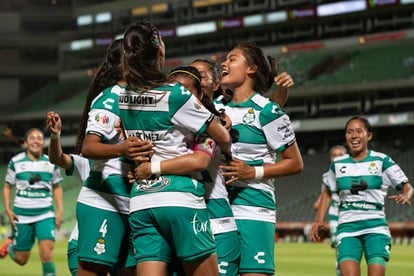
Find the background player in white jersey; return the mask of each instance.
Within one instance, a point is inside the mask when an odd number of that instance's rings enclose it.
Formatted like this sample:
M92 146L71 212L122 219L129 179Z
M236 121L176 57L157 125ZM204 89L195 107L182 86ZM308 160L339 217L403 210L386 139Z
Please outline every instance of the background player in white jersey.
M192 141L191 136L207 132L219 145L223 151L228 153L230 149L230 135L203 105L181 84L166 84L166 77L161 71L164 63L165 47L157 29L148 22L141 22L130 27L124 34L124 47L125 51L123 63L124 76L130 90L114 99L119 101L122 122L127 135L138 136L143 139L151 140L154 145L154 153L151 157L152 173L159 175L160 161L189 153L192 146L187 146L187 141ZM188 275L217 275L217 261L214 242L209 225L208 215L204 199L204 188L202 183L190 176L170 175L162 175L154 179L135 183L131 193L130 214L130 222L134 237L138 274L147 275L165 275L167 266L174 251Z
M322 214L324 217L327 210L328 210L329 229L331 238L331 247L336 249L336 230L338 223L339 196L336 190L334 191L329 190L327 180L329 170L322 175L322 191L318 198L316 206L316 210L318 211L317 216ZM335 158L346 154L346 148L341 145L336 145L330 148L330 161L332 162ZM326 197L331 198L330 203L326 200L322 201L322 197ZM337 274L340 275L338 264L336 264ZM321 226L313 224L312 227L316 227ZM324 206L320 205L321 202L323 202ZM315 221L318 221L317 217Z
M13 229L13 241L8 239L1 249L2 258L8 253L13 260L20 265L25 265L28 261L36 238L38 242L40 259L42 264L43 275L56 275L55 264L53 258L53 253L55 238L55 230L60 228L63 216L63 192L60 184L62 180L59 168L50 162L48 156L43 154L44 138L42 131L38 129L31 129L27 131L24 141L26 151L18 154L10 160L7 171L3 191L5 210L8 216ZM11 208L13 186L16 189L13 208ZM53 209L53 198L55 199L57 210L56 215Z
M279 105L262 96L272 86L276 72L276 64L273 58L264 56L263 51L253 43L240 43L228 54L226 59L222 64L222 73L221 86L232 94L232 99L228 102L219 97L216 102L217 110L223 108L232 121L232 128L237 130L240 135L238 142L232 145L233 160L222 166L224 176L228 178L227 183L232 185L229 189L229 195L232 208L240 234L241 244L241 259L239 271L241 275L273 275L275 270L274 259L274 242L276 215L276 208L273 178L299 173L303 168L303 163L289 118ZM280 154L282 160L276 163L276 153Z
M389 254L391 247L391 238L384 211L384 199L390 186L402 193L388 197L401 204L411 204L413 189L406 176L401 169L388 155L368 149L368 143L373 137L371 125L366 118L356 116L347 121L345 128L345 136L349 154L336 158L331 164L327 180L329 189L338 191L340 199L338 225L336 234L337 240L338 259L341 275L347 276L360 275L360 263L363 253L368 265L368 275L372 276L385 275L386 263L389 259ZM315 240L319 239L318 230L323 218L322 213L317 217L316 226L312 229L311 238ZM330 199L324 196L323 200Z

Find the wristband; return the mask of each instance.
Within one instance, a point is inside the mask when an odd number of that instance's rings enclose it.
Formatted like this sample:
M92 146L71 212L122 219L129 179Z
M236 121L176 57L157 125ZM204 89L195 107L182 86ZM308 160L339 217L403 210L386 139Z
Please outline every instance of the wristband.
M161 162L159 161L155 162L151 162L151 173L156 175L160 175L161 173Z
M53 140L59 139L61 131L60 133L60 131L57 133L51 133L50 135L50 139L55 139Z
M264 167L262 166L254 166L255 172L255 179L263 179L264 175Z

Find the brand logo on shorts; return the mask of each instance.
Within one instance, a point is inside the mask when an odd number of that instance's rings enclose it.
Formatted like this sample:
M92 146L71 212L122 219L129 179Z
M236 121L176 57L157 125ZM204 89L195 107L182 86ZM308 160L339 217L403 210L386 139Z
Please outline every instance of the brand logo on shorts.
M208 229L208 220L206 221L199 220L197 217L197 213L195 213L193 217L193 218L192 222L191 222L193 226L193 230L196 235L201 232L206 232Z
M222 274L227 274L227 269L224 268L227 268L229 265L229 263L224 261L221 261L218 265L219 273Z
M99 238L94 248L94 251L99 255L100 255L106 252L105 240L101 238Z
M265 253L263 252L259 252L255 255L254 259L258 262L256 263L263 264L266 262L264 261L266 260L262 259L259 258L265 256Z
M141 180L139 180L137 181L137 185L136 190L140 190L149 192L153 192L161 190L170 184L170 180L169 178L165 178L161 176L155 179Z

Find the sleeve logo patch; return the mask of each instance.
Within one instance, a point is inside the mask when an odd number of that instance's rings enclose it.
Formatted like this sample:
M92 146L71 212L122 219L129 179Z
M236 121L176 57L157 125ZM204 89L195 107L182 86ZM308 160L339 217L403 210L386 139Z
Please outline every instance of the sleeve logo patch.
M107 115L103 114L97 114L95 117L95 121L99 124L104 127L107 126L108 126L109 122L109 117Z
M206 139L203 145L205 149L206 149L210 152L213 152L213 147L215 142L211 139L210 138Z
M202 104L198 98L196 98L196 100L194 102L194 106L196 110L200 110L203 109L204 105Z

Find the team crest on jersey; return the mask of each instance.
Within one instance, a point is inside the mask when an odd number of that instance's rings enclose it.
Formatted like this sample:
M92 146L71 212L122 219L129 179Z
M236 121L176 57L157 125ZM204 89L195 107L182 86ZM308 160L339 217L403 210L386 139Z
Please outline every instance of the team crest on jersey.
M94 248L94 251L99 255L100 255L106 252L106 248L105 241L103 238L99 238Z
M103 127L107 126L109 123L109 117L105 114L97 114L95 117L95 121Z
M162 176L157 177L159 178L154 179L142 180L138 180L136 190L140 190L148 192L154 192L162 190L164 188L170 184L170 179Z
M369 167L368 170L370 174L375 175L378 173L378 168L375 162L371 162Z
M251 109L249 109L247 113L243 116L243 121L245 124L249 124L253 123L255 119L255 115L254 110L252 107Z

